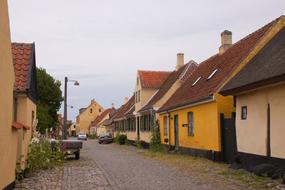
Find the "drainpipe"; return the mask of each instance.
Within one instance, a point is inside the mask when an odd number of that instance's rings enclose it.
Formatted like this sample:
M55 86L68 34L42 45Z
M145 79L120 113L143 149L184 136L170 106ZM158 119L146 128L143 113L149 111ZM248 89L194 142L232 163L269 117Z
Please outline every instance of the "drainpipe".
M170 114L167 110L166 114L167 112L168 122L168 138L169 150L171 146L170 139L170 121L171 119Z

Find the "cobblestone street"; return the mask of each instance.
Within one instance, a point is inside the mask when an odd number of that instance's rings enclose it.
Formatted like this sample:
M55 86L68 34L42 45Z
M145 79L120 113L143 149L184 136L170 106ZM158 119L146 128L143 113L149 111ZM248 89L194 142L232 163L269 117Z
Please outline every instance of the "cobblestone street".
M42 171L35 174L31 178L26 178L16 184L16 190L30 189L41 190L76 190L80 189L87 190L92 189L97 190L115 190L119 189L126 190L157 190L161 189L166 190L185 190L220 190L225 189L229 190L248 189L253 189L240 182L233 180L224 178L213 174L210 170L217 169L209 167L209 172L202 172L194 170L190 171L177 166L166 163L140 154L141 151L131 146L120 146L115 144L99 145L95 140L89 140L84 143L84 147L82 151L80 160L68 160L63 167L59 167L49 170Z

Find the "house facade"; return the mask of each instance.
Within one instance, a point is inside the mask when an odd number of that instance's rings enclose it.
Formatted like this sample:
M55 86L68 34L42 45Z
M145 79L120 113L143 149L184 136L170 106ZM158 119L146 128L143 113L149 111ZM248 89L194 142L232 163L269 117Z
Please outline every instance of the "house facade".
M80 109L79 115L76 118L76 125L77 129L76 130L77 134L80 132L85 132L83 133L89 134L89 128L92 121L104 111L104 108L98 103L93 99L90 104L87 108L84 108Z
M277 19L235 43L236 44L232 44L232 32L225 30L221 35L221 45L217 54L202 62L194 72L158 111L160 113L161 139L162 143L193 155L202 156L214 160L222 160L224 148L222 142L221 118L231 118L234 114L235 110L234 105L234 100L232 96L225 97L220 94L219 90L258 53L280 29L281 25L280 19Z
M2 0L0 3L0 44L1 42L0 50L0 84L1 88L0 93L0 138L1 138L0 145L1 152L0 159L0 189L5 189L3 188L11 189L13 188L15 179L15 172L17 152L18 132L13 125L14 120L13 115L13 100L14 78L15 78L13 66L12 52L11 43L9 22L8 9L8 5L6 0Z
M177 60L176 69L172 72L171 72L167 78L162 84L158 90L151 98L139 111L140 114L142 119L142 123L145 127L141 128L144 129L151 129L153 126L155 121L159 119L159 115L156 111L161 108L162 105L166 103L166 102L174 93L185 81L195 70L197 68L198 64L192 60L188 63L184 65L184 54L182 53L178 53L177 56ZM145 118L151 118L149 122L145 122ZM151 134L151 130L146 132L150 133L148 135L148 139L150 138Z
M14 67L15 76L14 91L14 114L15 124L18 128L18 142L17 159L17 163L18 169L24 170L27 166L27 160L30 141L32 137L34 131L37 124L36 120L37 96L37 83L36 70L35 49L35 45L26 43L12 43L12 51Z
M261 51L233 78L228 82L222 90L221 93L226 96L227 95L235 96L236 102L236 125L237 147L238 153L242 158L242 164L247 168L258 164L265 163L280 164L284 166L285 162L285 152L283 142L285 135L284 120L285 102L285 28L283 27ZM279 19L284 24L285 20L284 16Z
M104 125L104 121L110 118L110 116L115 110L115 108L109 108L105 110L104 110L95 120L91 122L89 133L92 135L94 135L99 136L100 134L107 133L113 133L112 129L107 126Z
M149 124L153 123L154 118L153 114L147 113L149 114L143 114L139 112L151 99L159 90L159 89L166 79L167 79L171 72L161 71L144 71L140 70L137 72L136 87L135 85L134 96L135 103L134 106L134 113L136 120L136 131L134 131L129 135L128 139L134 141L138 139L145 142L145 143L149 143L151 138L151 125Z

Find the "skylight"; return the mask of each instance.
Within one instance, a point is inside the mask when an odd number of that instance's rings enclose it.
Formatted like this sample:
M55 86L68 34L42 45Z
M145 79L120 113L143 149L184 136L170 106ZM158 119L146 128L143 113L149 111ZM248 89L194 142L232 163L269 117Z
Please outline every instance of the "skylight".
M219 69L215 69L208 77L207 80L211 79L218 70Z
M201 75L200 77L198 77L194 83L191 85L193 86L201 79Z

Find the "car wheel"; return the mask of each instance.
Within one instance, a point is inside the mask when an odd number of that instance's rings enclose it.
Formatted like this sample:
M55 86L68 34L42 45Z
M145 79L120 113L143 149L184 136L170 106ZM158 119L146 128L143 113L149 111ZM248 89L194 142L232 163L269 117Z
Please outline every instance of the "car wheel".
M80 152L76 152L74 153L75 155L75 159L78 160L79 160L80 156Z

